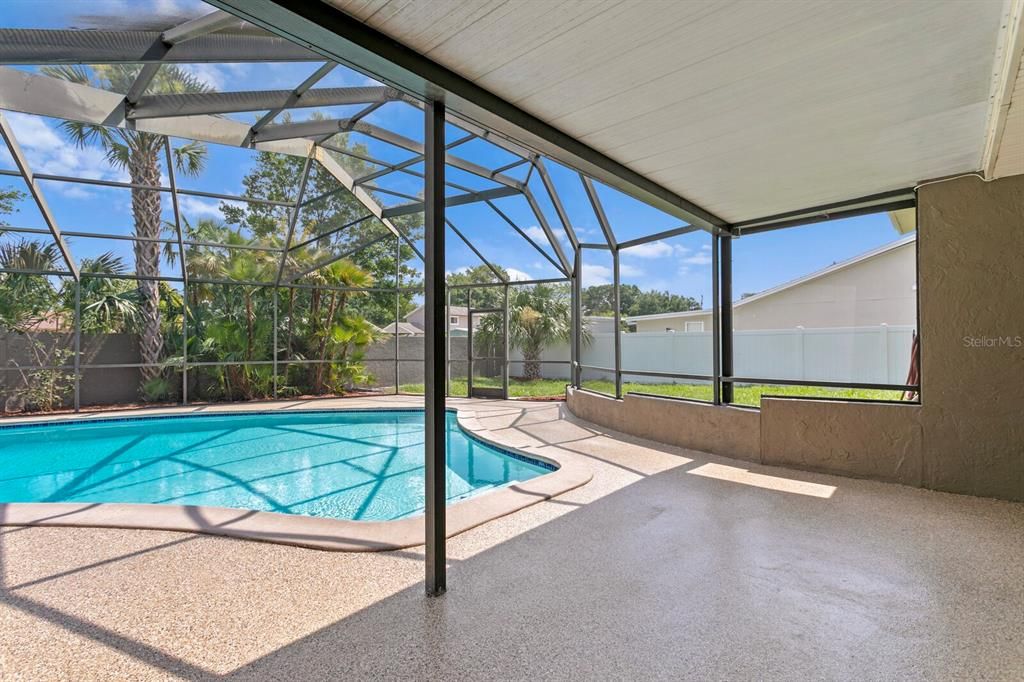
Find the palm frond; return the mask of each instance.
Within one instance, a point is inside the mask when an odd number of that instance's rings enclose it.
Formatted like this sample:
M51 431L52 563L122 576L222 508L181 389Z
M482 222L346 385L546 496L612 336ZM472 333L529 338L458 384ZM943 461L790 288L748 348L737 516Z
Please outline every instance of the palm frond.
M204 143L196 141L191 141L183 145L173 148L174 163L177 170L186 175L191 176L195 176L201 173L205 167L207 156L207 148Z
M125 275L128 271L128 267L123 258L108 251L94 258L87 258L82 260L80 267L81 272L93 274L116 275Z
M47 76L83 85L93 85L87 66L80 64L58 64L56 65L49 65L41 67L41 73Z

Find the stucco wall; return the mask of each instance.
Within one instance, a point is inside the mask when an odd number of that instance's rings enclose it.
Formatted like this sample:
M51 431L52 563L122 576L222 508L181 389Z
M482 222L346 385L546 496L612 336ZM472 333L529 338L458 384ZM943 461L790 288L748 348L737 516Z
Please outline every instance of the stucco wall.
M924 471L924 486L935 489L1024 500L1024 174L986 183L973 176L925 186L919 190L921 328Z
M748 430L754 422L742 422L743 435L738 442L733 431L743 420L733 408L627 397L622 401L570 391L568 407L579 416L633 434L764 463L888 481L946 491L1024 501L1024 175L987 183L972 177L925 185L920 189L918 205L922 404L916 405L764 398L756 425L757 443L751 441ZM714 423L713 433L705 434L705 426Z
M922 486L922 431L919 405L897 405L876 403L763 398L761 404L761 432L760 449L761 463L918 486Z
M568 389L567 404L571 412L582 418L622 432L670 444L755 462L759 460L760 414L757 410L735 407L725 407L668 399L627 394L622 401L585 391Z

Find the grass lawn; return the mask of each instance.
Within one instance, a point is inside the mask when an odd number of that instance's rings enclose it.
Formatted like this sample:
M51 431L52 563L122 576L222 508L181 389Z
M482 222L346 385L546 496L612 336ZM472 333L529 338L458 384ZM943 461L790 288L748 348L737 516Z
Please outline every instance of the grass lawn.
M901 392L869 389L836 389L802 386L749 385L735 387L735 404L759 406L761 395L804 397L829 397L842 399L901 400ZM712 387L708 384L647 384L623 382L623 392L644 393L708 401L712 401ZM557 379L542 379L534 381L511 378L509 384L509 396L517 398L563 396L567 380ZM614 395L614 383L607 380L584 381L585 389ZM451 379L450 394L454 396L467 396L468 387L465 379ZM401 386L401 393L423 394L424 384L407 384ZM477 385L500 387L501 381L492 379L484 380L477 379Z

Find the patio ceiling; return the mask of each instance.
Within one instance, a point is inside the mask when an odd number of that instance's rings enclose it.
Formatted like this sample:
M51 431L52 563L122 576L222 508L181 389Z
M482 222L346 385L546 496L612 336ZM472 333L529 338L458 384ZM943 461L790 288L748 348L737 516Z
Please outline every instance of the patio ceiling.
M981 169L992 112L999 52L1013 4L1003 0L829 3L808 0L783 3L740 1L543 3L514 0L444 3L427 0L329 0L330 4L632 170L731 223L913 186L922 180Z

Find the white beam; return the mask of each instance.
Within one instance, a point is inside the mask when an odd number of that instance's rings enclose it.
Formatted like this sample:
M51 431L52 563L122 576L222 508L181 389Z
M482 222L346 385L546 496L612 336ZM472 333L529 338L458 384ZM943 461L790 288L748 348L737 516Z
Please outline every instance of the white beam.
M79 271L74 261L45 199L34 178L31 170L6 117L0 111L0 135L5 141L12 157L28 188L47 226L71 273L77 282L80 278Z
M103 125L115 110L122 106L122 99L120 95L89 86L0 66L0 109L4 109L99 125ZM135 122L134 128L139 131L232 146L248 147L250 127L243 123L215 116L202 115L159 119L145 119ZM295 139L256 143L251 146L258 150L307 157L315 147L314 158L394 234L404 239L422 259L422 255L412 242L382 215L383 209L366 190L354 185L352 177L328 152L307 139Z
M297 96L293 90L275 90L151 95L139 98L136 105L129 111L128 118L133 119L174 117L189 115L233 113L276 109L278 113L283 109L321 107L356 104L364 104L389 101L398 94L393 89L382 86L350 87L312 89Z
M169 50L154 50L154 45L161 40L162 33L154 31L130 31L53 29L22 29L0 28L0 64L42 65L63 63L72 64L128 63L133 64L155 62L188 63L309 61L323 61L323 57L293 42L273 36L233 33L204 35L172 46Z
M171 46L208 34L213 33L234 24L242 23L239 18L222 10L218 10L188 21L164 31L161 36L162 42Z

